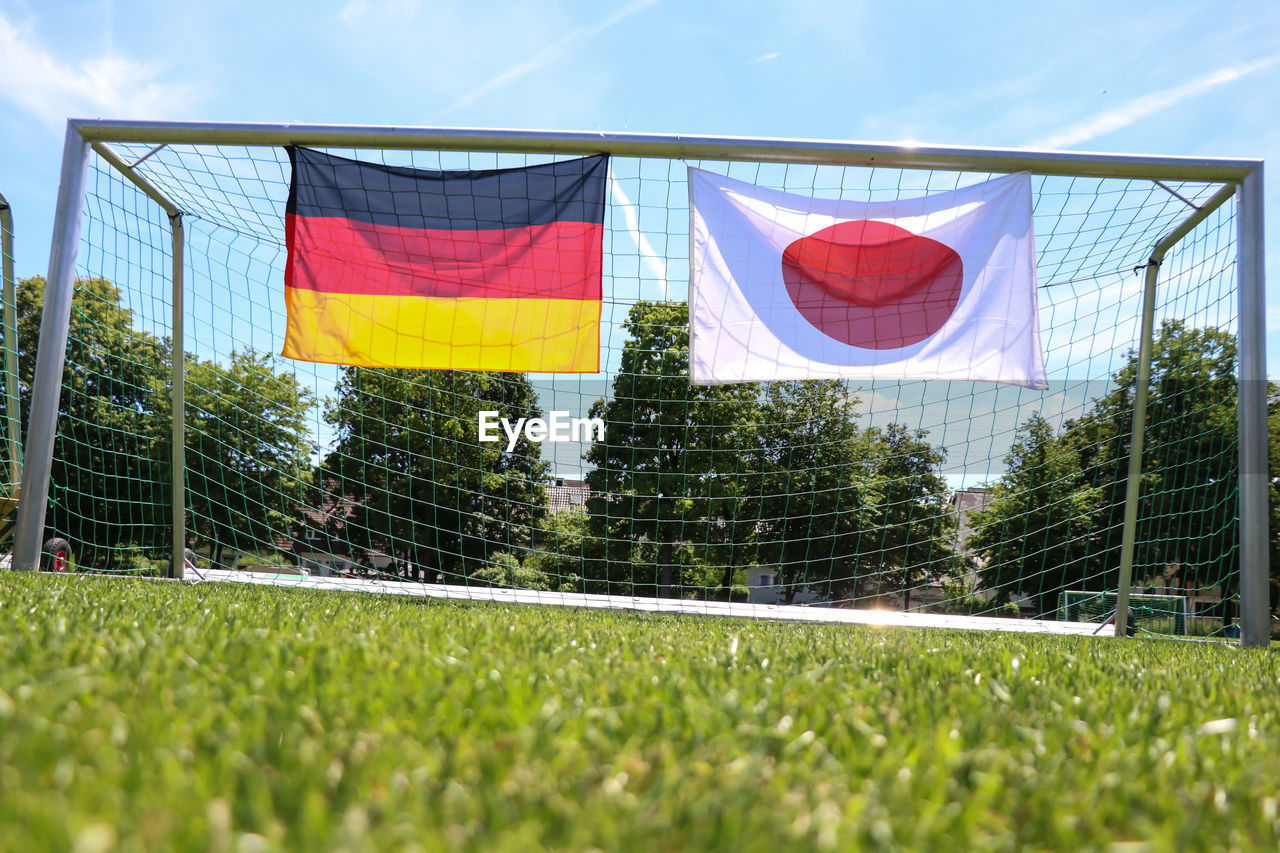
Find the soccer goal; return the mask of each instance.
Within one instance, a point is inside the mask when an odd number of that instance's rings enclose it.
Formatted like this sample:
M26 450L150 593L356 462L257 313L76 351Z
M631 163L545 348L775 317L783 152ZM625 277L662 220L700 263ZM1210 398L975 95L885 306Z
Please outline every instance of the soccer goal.
M1131 626L1153 634L1174 635L1188 635L1191 622L1190 602L1187 596L1143 593L1130 593L1128 600L1129 615L1132 619ZM1106 623L1114 619L1117 611L1118 594L1114 592L1096 592L1073 590L1062 592L1061 611L1063 620Z
M1268 643L1269 544L1260 161L611 133L75 121L68 128L48 285L18 302L42 307L15 564L31 568L46 530L76 541L82 570L179 574L195 570L286 582L418 584L477 597L514 589L527 601L605 595L619 601L732 603L750 607L1063 620L1076 590L1115 593L1122 618L1143 600L1129 592L1159 575L1190 595L1240 597L1244 644ZM1016 385L974 380L947 362L930 375L777 373L777 381L734 381L735 360L710 362L705 385L690 360L705 343L709 291L691 286L691 267L704 263L709 206L691 200L690 172L735 198L806 198L815 211L894 202L907 211L1012 185L1029 194L1026 266L1035 276L1024 319L1036 326L1037 373ZM500 254L513 270L397 296L417 250L430 242L452 260ZM801 313L815 242L779 246L782 279ZM866 270L845 301L865 309L914 285ZM950 270L963 259L935 241L914 242L927 253L880 251L886 262ZM298 178L302 165L344 179L342 210ZM877 347L811 310L806 321L845 348ZM476 341L496 328L510 351L506 362L474 358ZM364 361L340 363L334 327L361 335ZM867 212L856 227L893 235L916 222L904 213L889 226ZM484 209L519 219L519 232L487 230ZM544 194L566 182L599 194L566 201ZM906 347L935 326L894 321ZM451 187L430 198L405 187L426 178ZM598 276L566 296L566 273Z

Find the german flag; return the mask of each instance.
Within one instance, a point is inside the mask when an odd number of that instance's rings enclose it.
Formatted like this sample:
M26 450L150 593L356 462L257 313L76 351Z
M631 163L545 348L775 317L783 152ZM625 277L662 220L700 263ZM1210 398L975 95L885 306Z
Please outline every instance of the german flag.
M471 171L441 171L382 166L291 146L292 181L286 212L285 288L288 319L283 355L301 360L366 366L535 372L596 372L599 367L603 222L608 158L604 155L515 169Z

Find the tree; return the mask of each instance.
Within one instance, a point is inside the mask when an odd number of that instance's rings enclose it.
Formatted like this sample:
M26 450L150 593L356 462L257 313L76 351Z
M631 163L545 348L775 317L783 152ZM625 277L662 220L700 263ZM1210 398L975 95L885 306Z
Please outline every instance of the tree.
M586 478L592 494L588 501L590 533L600 545L598 556L586 562L588 592L649 587L663 596L676 595L676 569L705 563L712 545L729 544L743 529L742 496L758 492L760 446L755 436L760 422L759 388L753 384L691 386L689 379L688 309L685 303L638 302L631 309L624 327L628 334L610 398L594 403L589 415L605 419L605 438L594 443L585 456L595 467ZM732 563L724 571L732 578Z
M151 551L161 551L169 539L170 466L167 456L157 452L151 424L164 396L168 344L133 326L133 313L122 305L120 291L107 280L96 278L75 281L51 475L52 484L46 528L69 537L77 549L80 563L110 569L117 558L118 545L132 544ZM19 372L24 436L27 429L33 388L45 283L42 277L21 280L17 295Z
M274 356L233 350L227 366L187 356L185 386L186 414L186 485L194 532L213 544L213 561L220 564L224 547L245 551L276 548L276 537L297 529L305 489L309 482L313 446L305 418L315 399L291 373L273 371ZM168 425L168 405L161 407L161 423Z
M777 565L779 582L786 585L786 602L792 601L799 586L821 587L828 593L852 595L858 572L858 546L868 523L868 508L873 502L871 434L857 427L856 399L850 395L846 383L836 380L769 382L764 395L764 428L760 432L763 449L763 486L756 511L748 516L758 526L753 552L759 563Z
M522 561L526 569L540 572L551 578L555 588L564 591L579 591L583 563L589 553L590 541L587 515L584 509L576 508L550 514L542 525L534 529L533 546Z
M1274 613L1280 606L1280 387L1268 382L1268 405L1269 521L1270 611Z
M478 442L478 417L480 410L497 410L510 419L533 416L538 412L536 395L525 375L348 367L342 369L336 396L326 404L325 419L337 429L337 442L324 461L317 486L351 500L353 514L344 520L340 537L368 555L380 550L407 558L413 565L430 567L427 576L465 577L470 570L485 564L490 551L528 547L530 526L545 512L545 470L538 446L522 436L509 454L504 443Z
M46 526L73 540L83 564L93 563L108 570L120 564L120 546L134 546L158 556L167 556L171 537L171 342L137 329L117 287L102 278L75 282L52 473L53 493ZM276 547L275 537L291 529L313 452L305 416L314 400L290 373L272 371L272 357L232 352L228 366L187 357L185 391L188 508L196 534L214 543L217 561L224 546L245 550ZM19 360L24 426L29 413L45 281L35 277L20 283L18 298Z
M1164 320L1155 336L1150 379L1135 557L1135 581L1142 578L1137 572L1176 565L1186 587L1205 587L1222 583L1224 596L1234 594L1238 581L1236 494L1238 479L1236 345L1234 334L1213 328L1193 328L1178 320ZM1131 351L1127 362L1114 376L1115 389L1095 404L1085 422L1069 425L1069 430L1100 450L1093 454L1089 445L1080 441L1085 480L1103 487L1107 498L1100 527L1109 534L1091 558L1096 574L1117 576L1130 451L1134 391L1137 378L1137 354Z
M874 487L867 517L869 539L879 547L872 551L877 592L885 586L903 592L905 608L909 609L912 590L925 584L940 581L959 568L960 557L954 546L957 520L949 499L949 490L940 470L945 454L927 443L925 430L913 430L896 423L873 433L869 458L873 461Z
M639 303L632 308L625 327L629 334L610 398L597 402L590 413L606 421L605 439L588 450L589 527L600 556L586 560L589 592L655 587L660 595L672 595L678 568L686 581L716 586L722 599L729 597L738 569L754 564L774 566L790 601L799 587L824 585L828 592L854 594L860 574L874 571L893 581L919 583L942 574L954 560L954 525L939 467L942 458L922 437L899 428L880 434L857 427L855 402L843 381L805 381L692 387L688 378L688 314L684 303ZM858 549L873 541L879 546L873 566Z
M992 504L974 518L978 529L969 543L990 561L983 571L985 586L1006 592L1018 583L1034 589L1044 612L1054 608L1053 596L1063 588L1114 589L1118 581L1138 360L1134 350L1112 378L1113 386L1082 418L1067 422L1056 438L1042 418L1025 426L1008 458L1008 472L994 490ZM1153 343L1134 561L1134 582L1171 568L1184 587L1194 589L1220 584L1225 597L1238 589L1236 493L1238 483L1236 349L1235 335L1215 328L1193 328L1178 320L1164 320Z
M1036 413L1021 426L1007 459L1008 471L992 488L988 505L971 516L972 533L967 543L981 560L980 583L995 592L997 602L1007 602L1013 593L1034 595L1041 615L1055 610L1061 590L1089 587L1091 542L1104 489L1085 485L1081 480L1081 463L1071 440L1055 439L1049 422Z
M489 556L489 565L471 572L470 581L511 588L547 591L557 588L554 579L542 571L521 566L520 561L514 555L506 553L498 553Z

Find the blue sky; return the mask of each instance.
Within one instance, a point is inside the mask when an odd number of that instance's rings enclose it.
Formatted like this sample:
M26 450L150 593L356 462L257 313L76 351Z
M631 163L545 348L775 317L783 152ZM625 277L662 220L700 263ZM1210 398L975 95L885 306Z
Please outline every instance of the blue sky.
M1270 375L1280 375L1280 45L1280 3L1077 2L1072 4L748 2L432 2L400 0L288 3L73 2L0 0L0 188L16 209L19 275L45 272L65 118L82 117L471 126L795 137L1265 158L1273 162L1267 181Z

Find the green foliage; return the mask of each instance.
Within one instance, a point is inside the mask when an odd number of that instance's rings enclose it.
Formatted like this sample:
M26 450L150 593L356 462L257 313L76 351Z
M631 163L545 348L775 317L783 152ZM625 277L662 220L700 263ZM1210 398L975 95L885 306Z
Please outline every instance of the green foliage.
M367 553L383 551L429 568L428 578L439 572L452 583L486 564L490 551L529 547L531 526L545 513L545 466L538 447L522 435L510 454L504 442L478 442L478 412L495 409L510 420L539 414L535 393L524 374L480 373L344 367L334 398L326 402L325 419L337 429L337 443L325 459L314 500L318 506L327 494L351 499L354 514L331 533Z
M1274 695L1278 652L1163 641L815 625L443 603L315 591L4 573L0 589L0 851L99 849L465 850L1103 850L1128 848L1138 838L1150 850L1276 850L1280 843L1269 757L1280 752L1280 715Z
M8 395L9 379L7 375L0 374L0 497L10 497L20 490L22 462L22 444L23 438L21 401L17 399L17 409L10 409ZM15 280L13 291L13 302L0 298L0 322L6 330L17 322L17 289ZM0 370L7 374L7 334L0 334L0 360ZM11 431L16 442L10 443ZM20 394L20 390L15 384L14 391ZM11 378L15 383L18 378L16 374Z
M890 424L886 429L872 432L870 450L875 500L868 508L869 546L865 548L874 564L872 576L876 592L903 590L909 609L911 590L923 584L936 582L967 567L967 562L954 550L956 517L949 501L949 491L940 471L945 454L929 445L924 430L911 431L899 424Z
M1041 614L1055 611L1061 589L1083 588L1091 581L1090 551L1095 509L1102 500L1103 489L1082 483L1080 460L1072 441L1055 439L1046 419L1036 414L1021 426L1007 460L1009 471L992 489L988 507L970 517L973 531L968 543L983 563L979 574L983 587L996 591L998 602L1006 602L1013 593L1036 595Z
M1113 377L1113 389L1095 402L1085 417L1069 422L1056 437L1043 419L1036 416L1023 425L1008 459L1008 473L993 487L991 505L973 518L975 531L968 543L984 558L983 583L1004 599L1014 592L1036 596L1042 613L1053 610L1062 589L1114 589L1117 585L1138 356L1132 351L1127 362ZM1224 595L1230 596L1238 585L1238 539L1236 513L1238 479L1236 347L1234 335L1221 330L1190 327L1178 320L1165 320L1156 334L1153 351L1134 565L1135 582L1171 567L1179 587L1200 590L1220 583Z
M167 560L171 531L171 343L133 328L133 313L123 305L120 289L103 279L87 279L75 285L52 472L51 504L45 526L70 538L81 562L110 571L155 568L155 560ZM219 553L223 546L244 550L275 546L274 537L295 516L310 465L311 443L304 416L313 399L290 373L273 371L273 358L235 351L226 365L188 358L186 378L186 440L188 504L196 533L211 542ZM19 362L24 420L29 413L45 281L34 278L21 281L18 294Z
M281 552L269 549L256 550L239 555L231 566L233 570L286 574L303 574L303 571L293 564L289 556Z
M1005 602L996 606L988 615L1006 618L1022 618L1022 612L1018 605L1013 602Z
M116 545L115 550L117 556L112 566L111 572L148 577L162 577L166 575L169 562L168 558L152 555L135 543L121 543Z
M585 458L597 467L587 475L590 541L586 545L588 591L679 595L714 591L728 599L743 566L773 566L789 600L804 586L834 598L906 589L941 578L960 564L954 549L955 521L940 470L943 455L926 443L924 434L893 425L884 430L863 430L856 424L856 400L842 381L805 381L703 386L689 384L687 307L682 303L639 303L632 308L626 326L629 334L610 398L597 402L591 414L606 419L605 440L595 443Z
M989 616L1005 618L1022 618L1021 608L1016 603L1008 601L989 600L973 592L965 579L954 576L941 582L942 597L940 601L928 607L928 611L957 615L966 615Z
M1212 328L1193 328L1178 320L1165 320L1157 331L1153 349L1148 416L1144 441L1142 495L1138 520L1135 578L1154 573L1170 563L1179 566L1179 581L1188 588L1203 588L1222 583L1224 594L1232 594L1238 585L1238 537L1236 519L1238 476L1236 344L1234 333ZM1080 424L1068 424L1068 431L1079 435L1085 480L1103 489L1104 501L1096 527L1104 534L1093 560L1095 574L1115 573L1118 567L1133 407L1132 397L1137 375L1137 353L1114 376L1115 387Z
M752 492L751 475L759 471L756 431L759 425L758 387L750 383L694 387L689 381L687 304L640 302L631 307L625 327L628 335L609 398L593 404L589 415L605 419L605 440L595 442L585 457L595 467L586 477L593 496L588 500L590 534L600 543L599 553L589 557L585 573L588 592L633 592L640 595L677 595L678 545L688 542L696 561L706 561L710 545L733 545L743 528L735 514L743 494ZM643 540L654 545L650 561L637 562L634 546Z
M553 579L558 590L567 592L580 591L582 567L588 541L588 518L584 509L570 509L548 515L543 523L534 530L533 549L526 553L523 562L526 568L546 575Z
M132 327L133 313L121 304L121 292L108 281L98 278L77 280L74 291L52 469L51 503L46 518L46 529L69 537L81 562L108 568L123 555L111 545L132 542L143 552L160 550L168 540L169 468L167 457L157 452L151 415L159 408L164 389L168 344ZM44 278L20 280L17 295L18 355L24 435L30 410L44 293Z
M1269 597L1270 611L1274 612L1280 609L1280 387L1273 383L1268 382L1268 395L1269 529L1269 560L1270 572Z
M555 581L544 572L521 567L519 560L513 555L506 553L499 553L490 557L491 565L472 571L471 581L511 588L547 591L556 588Z
M195 534L212 544L214 562L221 562L222 549L249 550L272 543L276 534L296 528L309 477L313 449L305 417L315 400L293 374L273 371L274 357L233 350L227 366L188 357L185 387L186 405L186 453L188 504ZM161 423L167 422L167 407L162 407Z
M882 493L876 491L872 435L857 427L856 398L851 397L845 383L837 381L796 381L768 383L764 395L761 422L769 426L759 431L763 447L763 480L759 496L748 498L752 513L743 513L755 526L753 556L759 564L778 566L778 582L787 585L789 601L800 585L809 585L835 596L852 596L858 568L854 558Z

